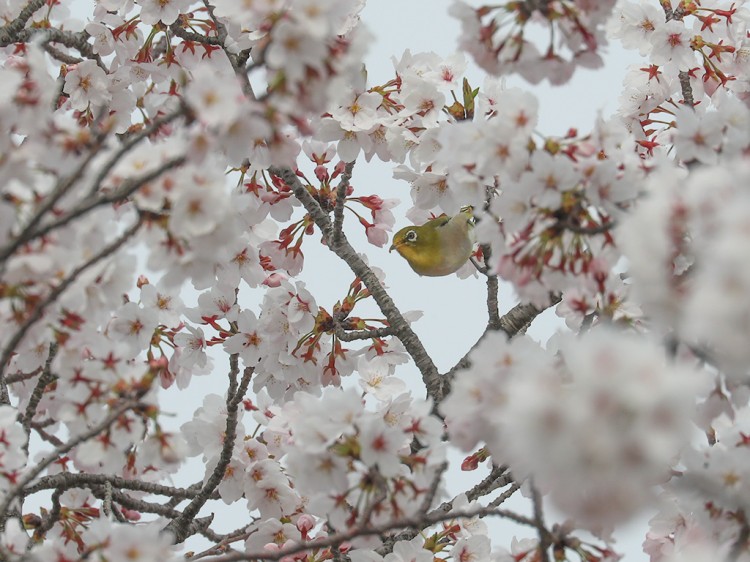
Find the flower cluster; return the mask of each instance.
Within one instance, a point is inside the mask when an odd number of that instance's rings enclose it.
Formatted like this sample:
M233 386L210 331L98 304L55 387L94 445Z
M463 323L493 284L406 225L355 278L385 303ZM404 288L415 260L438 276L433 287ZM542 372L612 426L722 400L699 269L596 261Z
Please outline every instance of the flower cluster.
M744 296L750 285L750 273L745 256L747 246L750 193L747 182L750 177L750 168L745 160L727 160L720 166L708 166L695 172L685 182L676 177L656 176L648 185L650 195L622 226L617 237L628 259L638 298L654 321L663 327L670 326L676 339L691 345L694 353L705 352L734 382L745 383L748 349L740 343L750 337L746 320L750 311ZM655 215L661 217L660 227L643 231L644 224L651 224Z
M559 0L552 2L519 1L496 5L485 5L473 7L460 0L456 0L451 7L451 14L461 22L462 29L461 48L472 54L478 66L494 76L515 73L534 84L546 79L553 84L563 84L569 80L577 67L596 68L604 64L599 51L607 45L603 27L615 4L614 0L604 0L593 2L589 0ZM534 43L536 33L531 24L536 24L549 36L545 47Z
M711 445L695 445L683 455L682 462L684 467L660 498L660 511L650 522L651 527L644 546L655 562L675 559L692 551L704 551L711 548L728 557L728 546L734 543L741 534L745 511L750 491L750 475L747 468L750 413L746 405L732 412L732 419L725 413L714 420ZM746 551L739 558L746 559Z
M160 560L168 561L179 559L175 554L169 534L162 533L159 523L135 525L114 521L106 517L98 517L98 509L70 506L69 530L76 529L81 532L72 532L62 540L46 543L33 549L30 554L31 560L36 561L73 559L79 556L77 548L82 545L87 545L87 551L93 556L103 560L130 560L134 562L150 562ZM23 543L18 534L14 535L18 545ZM94 499L80 497L75 499L84 502ZM21 554L22 550L16 549L12 551Z
M503 334L489 335L472 354L472 368L458 380L453 394L441 405L453 440L467 450L484 440L495 464L508 463L516 477L527 479L544 492L579 525L606 536L619 523L638 511L650 498L650 487L666 481L682 447L687 443L694 398L701 388L699 377L686 368L669 364L661 348L641 339L601 328L580 339L561 338L557 357L522 338L507 342Z
M637 49L650 60L648 65L632 67L625 79L619 114L636 138L643 153L652 154L656 147L674 145L679 158L686 162L716 163L717 158L741 154L750 142L748 136L746 100L749 86L746 71L748 55L747 36L750 13L742 2L729 4L717 1L685 2L669 12L671 18L665 18L664 11L651 2L627 0L619 4L610 23L610 33L628 48ZM685 96L685 85L689 85L689 97Z

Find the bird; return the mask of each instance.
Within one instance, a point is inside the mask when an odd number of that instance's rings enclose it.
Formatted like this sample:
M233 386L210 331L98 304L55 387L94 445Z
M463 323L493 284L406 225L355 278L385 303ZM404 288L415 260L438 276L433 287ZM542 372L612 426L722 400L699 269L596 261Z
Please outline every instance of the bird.
M395 249L418 275L431 277L444 276L457 272L470 258L474 248L473 231L474 220L471 206L462 208L460 212L454 216L441 216L428 221L424 225L401 228L393 237L389 252Z

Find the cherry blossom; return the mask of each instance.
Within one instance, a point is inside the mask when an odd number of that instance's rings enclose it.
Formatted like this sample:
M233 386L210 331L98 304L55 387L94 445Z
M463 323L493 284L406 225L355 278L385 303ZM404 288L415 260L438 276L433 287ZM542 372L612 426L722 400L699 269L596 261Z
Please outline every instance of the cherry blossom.
M186 558L381 561L578 559L599 562L621 559L610 534L648 506L656 511L643 546L652 561L747 559L748 325L748 155L750 151L749 7L747 1L563 0L482 5L456 1L447 9L457 22L459 52L395 52L389 73L374 72L366 55L369 15L361 0L100 0L72 11L63 3L32 0L0 6L0 124L0 304L0 555L3 560L173 560ZM466 291L482 291L483 310L466 309L471 318L437 326L456 362L444 364L390 272L384 248L402 215L416 224L471 206L476 251L440 298L426 301L437 310ZM642 56L625 71L614 116L602 111L587 127L558 107L569 128L549 133L546 102L529 83L569 84L580 67L598 75L608 38ZM562 332L541 344L524 334L540 313L557 316ZM395 186L372 181L375 156ZM457 332L475 333L475 344L459 350ZM459 484L458 470L475 472L472 485ZM196 392L202 405L185 408Z
M155 25L160 22L166 25L172 24L177 18L180 13L186 10L190 3L190 0L136 0L141 7L140 17L144 24Z
M93 61L84 61L79 64L66 75L63 91L70 96L70 103L73 108L79 110L86 110L90 105L99 106L103 105L110 100L109 86L106 73Z

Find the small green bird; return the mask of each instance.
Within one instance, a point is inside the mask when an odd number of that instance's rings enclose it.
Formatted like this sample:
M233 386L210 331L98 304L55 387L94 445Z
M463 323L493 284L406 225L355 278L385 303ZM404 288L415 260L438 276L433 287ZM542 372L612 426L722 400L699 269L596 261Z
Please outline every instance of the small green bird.
M396 250L409 264L416 273L425 276L444 276L454 273L466 263L472 255L474 243L472 233L474 221L471 207L466 207L453 217L444 216L433 219L420 226L404 227L395 234L389 251Z

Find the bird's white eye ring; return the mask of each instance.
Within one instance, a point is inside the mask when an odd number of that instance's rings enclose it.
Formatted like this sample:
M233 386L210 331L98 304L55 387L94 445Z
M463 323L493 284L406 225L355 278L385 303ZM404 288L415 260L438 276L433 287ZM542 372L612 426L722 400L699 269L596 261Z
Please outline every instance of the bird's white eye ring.
M412 230L411 230L406 233L405 240L408 242L415 242L417 239L417 235L416 231Z

